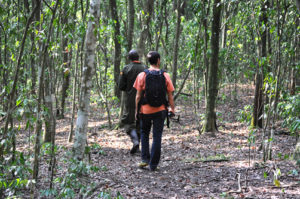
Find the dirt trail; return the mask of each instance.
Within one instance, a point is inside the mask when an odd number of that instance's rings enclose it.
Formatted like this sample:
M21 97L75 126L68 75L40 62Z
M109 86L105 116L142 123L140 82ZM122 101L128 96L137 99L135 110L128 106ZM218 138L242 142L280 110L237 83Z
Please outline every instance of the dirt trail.
M221 104L217 107L222 119L218 124L220 131L215 138L211 137L207 134L199 135L198 127L195 123L193 113L189 102L184 102L177 109L181 117L179 123L172 121L170 130L165 127L163 135L162 148L162 155L160 163L160 170L155 172L151 172L147 169L138 169L137 164L140 160L140 154L132 156L128 153L131 146L129 138L120 130L110 131L103 130L97 132L97 136L89 140L99 143L104 149L106 156L93 157L93 162L97 162L99 167L105 167L106 171L100 173L96 177L100 181L104 179L108 182L98 190L111 189L114 194L118 192L126 198L219 198L232 196L235 198L300 198L300 191L299 176L291 174L291 171L299 169L290 161L277 158L277 154L287 155L291 155L295 141L294 137L286 135L276 135L274 147L274 161L270 161L265 164L261 163L262 157L262 153L255 150L259 147L260 141L260 133L257 133L256 143L250 148L251 152L251 158L249 166L249 152L248 135L249 131L246 125L237 122L235 118L238 108L242 108L246 102L241 96L240 101L232 101L229 105ZM273 175L276 168L280 169L281 175L278 180L280 181L282 187L275 187L274 182ZM204 160L229 158L229 161L205 161ZM238 190L238 178L240 182L241 190ZM203 113L203 109L198 110Z
M91 176L88 181L97 183L93 193L89 198L96 198L103 191L108 191L115 197L118 192L125 198L232 198L300 198L300 185L299 170L292 161L283 159L284 155L291 155L295 141L294 137L287 135L275 135L273 156L275 160L262 164L262 152L257 151L260 144L261 133L257 131L255 144L251 146L250 153L251 160L249 165L249 148L248 137L249 131L246 125L241 123L236 120L238 109L242 109L244 105L253 103L251 97L240 92L236 100L219 103L217 110L218 114L218 126L220 131L214 138L206 134L199 135L199 127L196 123L191 101L181 101L176 113L181 116L179 122L172 121L170 130L165 127L163 135L162 148L162 155L158 171L152 172L147 169L140 169L136 166L140 160L140 153L132 156L129 152L131 145L130 140L122 130L109 130L105 127L106 123L103 112L95 108L89 122L89 144L98 143L105 152L104 156L92 153L92 163L102 169ZM67 134L69 130L69 118L58 121L57 144L69 148L73 145L67 143ZM278 178L281 186L277 188L274 184L274 173L276 169L280 169L281 174ZM60 170L56 176L63 175L64 165L59 165ZM198 113L204 113L204 108L199 108ZM42 165L45 171L40 174L45 175L47 167ZM58 162L61 154L57 153ZM213 162L207 160L219 159ZM41 189L44 183L40 183Z

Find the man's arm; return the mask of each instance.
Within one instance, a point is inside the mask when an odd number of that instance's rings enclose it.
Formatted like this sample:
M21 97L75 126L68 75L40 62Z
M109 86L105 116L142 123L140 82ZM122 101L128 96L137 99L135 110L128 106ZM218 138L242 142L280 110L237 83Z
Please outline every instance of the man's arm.
M127 79L125 74L124 76L124 71L126 70L124 70L120 73L119 77L119 81L118 84L119 82L118 86L120 90L125 91L126 91L127 87Z
M172 91L168 91L167 93L168 97L168 99L171 109L171 113L172 111L174 115L175 113L175 108L173 96L173 92Z
M136 94L135 107L136 107L135 112L136 112L135 115L137 121L137 117L139 113L138 114L138 109L139 103L141 99L142 95L142 91L140 90L141 91L138 90Z

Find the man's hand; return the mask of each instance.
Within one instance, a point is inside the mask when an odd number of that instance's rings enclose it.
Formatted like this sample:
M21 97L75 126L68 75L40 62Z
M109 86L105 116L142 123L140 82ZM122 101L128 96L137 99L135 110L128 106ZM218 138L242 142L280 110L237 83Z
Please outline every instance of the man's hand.
M135 120L137 121L139 118L138 112L136 110L135 115Z
M173 111L169 111L171 112L168 112L168 116L171 118L175 116L175 113Z

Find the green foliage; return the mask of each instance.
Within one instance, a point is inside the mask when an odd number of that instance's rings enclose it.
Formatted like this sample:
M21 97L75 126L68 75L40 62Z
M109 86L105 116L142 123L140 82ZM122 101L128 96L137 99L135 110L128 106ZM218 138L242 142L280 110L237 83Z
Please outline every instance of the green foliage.
M300 111L300 99L299 95L294 95L296 96L289 96L284 99L278 104L279 114L283 120L282 126L285 127L289 128L289 129L291 133L295 133L300 130L300 117L299 119Z
M4 157L3 161L0 161L0 190L2 190L7 197L13 197L18 195L18 193L21 189L28 188L33 184L36 182L34 180L30 180L32 173L31 167L29 159L29 156L25 156L23 152L15 151L14 154L6 154Z
M252 130L254 129L250 130L248 137L248 141L249 145L250 146L254 145L256 140L256 136L255 133L256 135L256 130Z
M223 191L220 195L221 198L230 199L234 199L234 197L229 195L228 193L224 192Z
M117 191L117 196L115 197L110 196L112 195L110 191L104 191L102 192L97 196L101 199L124 199L124 197L118 192Z
M103 155L105 155L105 153L101 146L97 143L94 143L91 147L92 150L96 152L96 154Z
M82 161L78 161L74 159L70 159L69 161L68 159L68 170L64 176L55 179L54 182L58 185L58 189L60 190L57 196L57 198L74 198L77 194L84 195L90 188L95 186L95 184L89 180L89 175L95 172L99 171L99 168L95 166L90 165ZM44 190L43 192L44 194L48 194L57 193L53 190Z
M252 106L250 105L246 105L243 110L239 110L239 115L237 116L237 120L241 122L246 123L249 125L250 125L252 117Z

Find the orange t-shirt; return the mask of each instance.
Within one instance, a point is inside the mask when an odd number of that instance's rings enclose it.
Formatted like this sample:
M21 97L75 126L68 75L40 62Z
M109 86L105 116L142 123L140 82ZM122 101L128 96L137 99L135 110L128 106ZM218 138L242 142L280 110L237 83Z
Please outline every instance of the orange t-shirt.
M137 77L133 86L137 91L141 91L145 90L145 84L146 74L145 72L141 72ZM144 114L150 114L165 110L165 106L163 105L159 107L153 107L148 104L146 104L141 106L140 112ZM162 74L164 74L166 82L167 92L172 92L175 90L169 75L169 74L165 72ZM156 70L158 71L160 69L156 69L150 68L147 70Z

